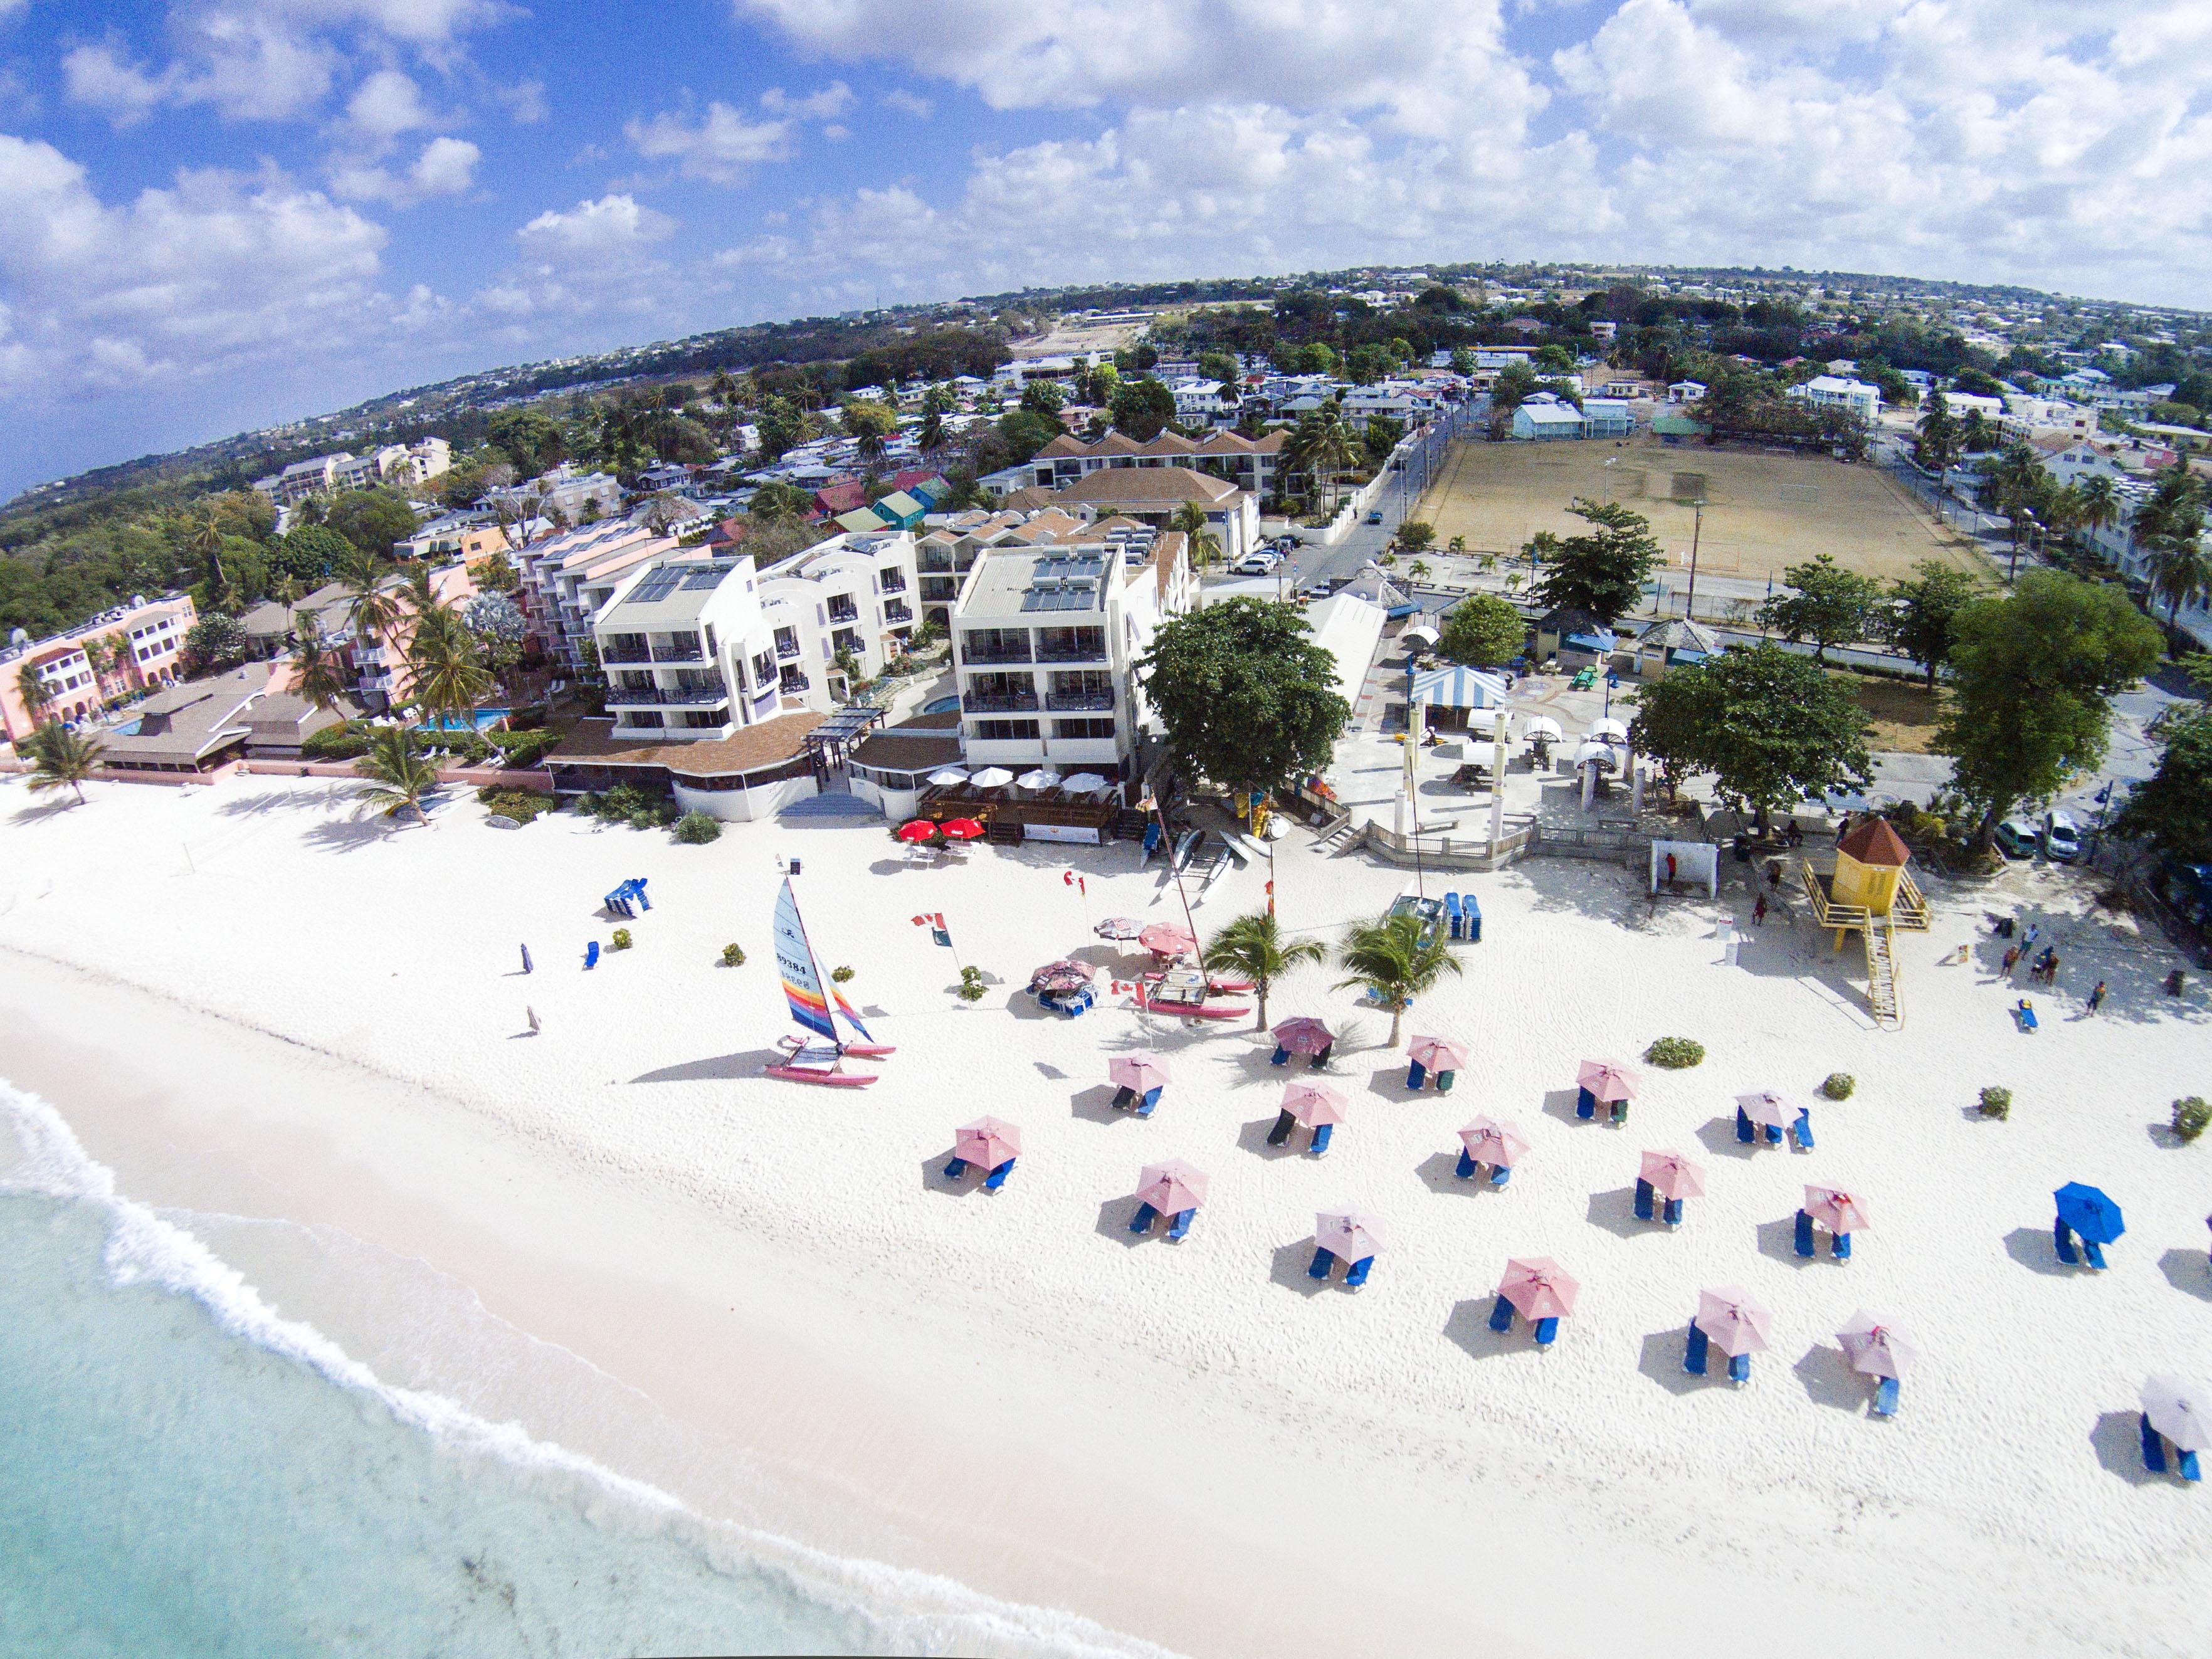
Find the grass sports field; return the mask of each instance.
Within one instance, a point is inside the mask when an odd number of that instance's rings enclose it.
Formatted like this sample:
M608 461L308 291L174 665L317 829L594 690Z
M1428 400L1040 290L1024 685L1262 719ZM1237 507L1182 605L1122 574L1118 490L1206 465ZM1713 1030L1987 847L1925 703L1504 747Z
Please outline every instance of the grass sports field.
M1647 517L1675 570L1686 568L1693 532L1692 501L1705 500L1698 563L1700 573L1759 579L1826 551L1842 565L1880 580L1908 574L1914 562L1934 556L1970 570L1981 569L1965 542L1918 507L1876 466L1819 458L1710 448L1693 442L1672 447L1642 434L1630 440L1457 443L1413 516L1433 523L1440 547L1463 535L1469 552L1516 553L1540 529L1569 533L1583 526L1565 510L1577 495L1620 501Z

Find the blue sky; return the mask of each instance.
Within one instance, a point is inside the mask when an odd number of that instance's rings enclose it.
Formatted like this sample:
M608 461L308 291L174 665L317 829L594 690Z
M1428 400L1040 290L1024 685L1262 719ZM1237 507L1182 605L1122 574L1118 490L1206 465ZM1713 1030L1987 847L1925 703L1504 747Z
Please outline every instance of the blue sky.
M530 8L498 0L182 0L111 5L0 0L0 490L471 369L770 318L1060 281L1305 269L1365 262L1536 256L1826 265L1994 281L2192 306L2207 292L2212 5L2165 0L2107 10L2041 0L689 0Z

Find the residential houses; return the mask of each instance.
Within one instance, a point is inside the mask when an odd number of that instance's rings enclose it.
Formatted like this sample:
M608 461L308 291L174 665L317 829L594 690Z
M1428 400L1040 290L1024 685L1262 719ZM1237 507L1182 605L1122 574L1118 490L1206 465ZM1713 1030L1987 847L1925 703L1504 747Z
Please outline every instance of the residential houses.
M75 721L88 718L125 693L167 686L179 679L182 643L198 617L190 595L173 592L152 600L138 597L67 630L34 641L21 629L0 651L0 738L18 743L47 720ZM23 693L23 676L27 671L44 692L44 703L34 714Z
M455 562L476 562L495 553L510 551L510 538L490 514L473 510L444 514L423 525L412 535L393 544L392 556L402 560L426 560L440 564Z
M1878 419L1882 404L1878 388L1865 382L1833 374L1822 374L1788 389L1786 396L1811 404L1814 408L1842 410L1869 423Z
M515 514L533 514L561 524L580 525L591 518L611 516L621 512L623 498L620 483L612 476L598 471L584 472L571 463L566 463L526 483L488 491L483 501L488 507L506 508Z
M1223 480L1257 497L1276 494L1286 434L1278 430L1255 441L1231 431L1214 432L1201 440L1192 440L1171 430L1164 430L1142 444L1117 431L1110 431L1092 443L1066 434L1054 439L1030 461L989 475L979 482L998 496L1030 485L1057 490L1109 468L1188 468Z
M416 588L407 578L394 575L379 584L379 591L394 603L395 618L390 625L371 633L358 629L354 622L354 591L341 582L326 583L292 605L270 599L251 609L240 619L240 626L258 658L281 655L294 644L300 611L311 613L323 638L340 647L355 675L356 699L365 712L377 714L407 705L412 696L412 678L406 655L416 633ZM428 572L427 580L432 603L444 608L459 607L478 592L465 564L455 563Z
M360 457L343 451L294 463L276 474L255 481L252 487L280 508L295 505L313 495L334 494L343 490L387 485L407 494L451 469L451 446L443 438L429 437L405 446L386 446Z

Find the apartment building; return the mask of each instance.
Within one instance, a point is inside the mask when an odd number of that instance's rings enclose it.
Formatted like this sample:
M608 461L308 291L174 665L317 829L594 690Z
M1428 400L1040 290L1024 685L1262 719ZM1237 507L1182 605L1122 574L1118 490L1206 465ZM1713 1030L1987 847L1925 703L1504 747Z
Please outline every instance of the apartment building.
M19 629L0 651L0 738L18 742L47 720L76 721L94 714L115 698L131 691L166 686L178 680L182 641L198 618L194 602L188 594L173 592L153 600L134 596L130 604L112 608L70 629L35 640ZM26 674L39 689L39 695L26 696Z
M788 556L759 572L760 607L774 651L777 684L787 707L805 707L825 714L851 695L854 681L841 659L851 661L861 679L874 678L902 651L921 619L917 544L910 532L845 533Z
M722 740L744 728L775 719L785 713L775 644L764 616L758 575L750 557L711 559L670 550L629 570L592 620L592 633L606 678L611 743L661 744Z
M422 526L414 535L394 543L392 551L395 557L410 560L429 560L441 564L453 562L476 562L494 553L511 550L508 535L489 513L472 511L446 514Z
M322 639L340 647L355 675L355 696L363 711L377 714L406 704L412 696L412 683L406 654L415 635L416 589L405 577L392 576L379 585L379 592L394 602L397 614L390 626L373 633L363 632L354 623L355 592L343 582L326 583L293 604L266 600L241 617L240 626L257 656L271 659L292 648L302 610L312 615ZM427 579L433 603L443 608L459 607L478 593L465 564L455 563L430 572Z
M620 483L610 474L581 471L572 464L566 463L528 482L489 491L483 499L487 506L504 507L515 514L531 514L561 524L580 525L591 518L604 519L621 513L623 497Z
M294 463L275 474L255 481L252 487L280 508L295 505L313 495L384 485L410 492L451 469L451 450L447 440L432 436L405 446L386 446L361 456L343 451Z
M1788 389L1787 396L1810 403L1816 408L1841 410L1870 423L1878 418L1881 405L1881 394L1877 387L1856 380L1824 374Z
M1114 430L1091 443L1065 434L1053 440L1029 462L994 474L981 482L999 495L1032 485L1055 491L1110 468L1185 468L1220 479L1258 497L1274 493L1286 434L1278 430L1255 441L1231 431L1214 432L1196 441L1170 430L1164 430L1143 444Z
M672 550L673 544L622 520L611 520L556 534L521 547L513 557L520 577L516 598L525 617L526 641L574 673L584 666L583 646L592 638L592 621L594 611L611 597L614 588L644 561Z

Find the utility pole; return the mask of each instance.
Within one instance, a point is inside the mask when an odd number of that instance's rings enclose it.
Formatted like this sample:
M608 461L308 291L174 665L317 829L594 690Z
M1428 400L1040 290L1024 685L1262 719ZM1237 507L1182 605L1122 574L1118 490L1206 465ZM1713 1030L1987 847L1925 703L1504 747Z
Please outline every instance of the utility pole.
M1686 621L1694 622L1694 597L1698 549L1701 538L1702 510L1705 501L1702 497L1693 500L1693 541L1685 611Z

